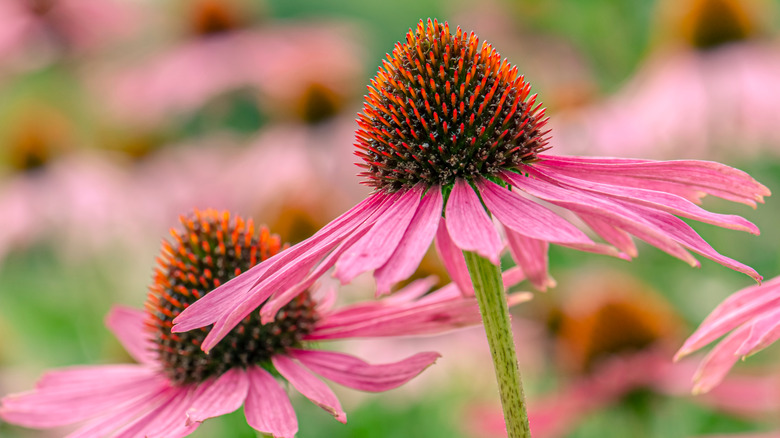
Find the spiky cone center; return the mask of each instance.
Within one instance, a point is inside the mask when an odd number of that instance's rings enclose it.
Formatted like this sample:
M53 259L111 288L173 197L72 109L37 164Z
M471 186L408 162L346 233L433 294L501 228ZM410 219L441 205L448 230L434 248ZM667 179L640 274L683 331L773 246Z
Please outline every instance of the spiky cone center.
M466 34L459 28L451 34L448 24L429 20L427 24L421 21L415 30L410 30L404 43L397 44L371 83L363 111L358 117L357 154L364 162L357 164L365 169L360 175L366 178L365 184L386 191L394 191L420 184L449 186L458 178L472 179L478 176L497 176L503 169L513 169L535 159L538 153L546 149L544 110L530 94L530 86L512 65L485 42L481 43L473 33Z
M152 332L160 363L170 380L176 384L196 383L238 367L245 368L252 365L269 366L271 357L301 345L302 338L311 331L317 318L313 300L307 292L298 296L278 312L274 321L263 325L257 312L247 317L207 354L201 350L201 345L211 326L183 333L171 333L172 321L185 308L214 289L255 265L279 252L282 248L279 237L262 228L256 234L252 222L237 217L231 221L230 214L211 211L196 212L193 216L181 219L183 230L171 230L172 241L165 241L147 301L148 327Z

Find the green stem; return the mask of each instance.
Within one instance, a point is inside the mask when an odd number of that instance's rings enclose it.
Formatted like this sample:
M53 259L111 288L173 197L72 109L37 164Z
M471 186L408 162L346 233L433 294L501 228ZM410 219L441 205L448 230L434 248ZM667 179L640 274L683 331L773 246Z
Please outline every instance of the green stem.
M508 436L508 438L531 438L524 395L510 322L508 308L500 268L494 265L488 260L472 252L464 251L465 258L473 283L494 364Z

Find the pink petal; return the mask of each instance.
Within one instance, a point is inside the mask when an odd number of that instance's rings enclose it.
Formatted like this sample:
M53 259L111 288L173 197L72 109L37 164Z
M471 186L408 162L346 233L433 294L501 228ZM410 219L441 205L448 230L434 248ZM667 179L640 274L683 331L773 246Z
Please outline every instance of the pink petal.
M111 330L129 354L140 363L147 364L156 364L156 354L154 351L154 345L145 327L145 323L147 316L144 311L122 306L115 306L111 310L107 317L105 322L107 327Z
M758 235L759 231L755 225L740 216L718 214L707 211L686 199L677 195L659 191L604 184L566 176L555 171L545 170L540 173L552 179L557 180L576 187L596 193L614 197L626 201L636 203L684 217L730 229L746 231Z
M521 196L488 180L482 180L478 184L482 198L489 211L506 227L529 238L559 243L575 243L588 244L593 242L583 232L553 212L537 203Z
M420 202L423 190L420 185L410 190L403 192L399 197L377 220L372 228L359 240L341 256L336 264L335 276L344 284L349 282L360 273L379 268L387 262L391 255L395 252L415 213Z
M117 365L115 366L97 366L70 368L52 372L50 376L44 378L35 390L3 397L0 409L0 417L8 422L34 428L44 428L71 424L98 416L115 408L151 393L167 385L167 381L155 371L139 365Z
M744 172L716 162L691 160L618 162L610 163L611 158L598 161L581 157L559 157L540 155L541 160L533 166L549 167L569 174L576 177L618 186L641 187L677 194L690 199L691 190L696 190L732 201L746 204L755 207L756 202L763 202L763 197L772 194L769 190Z
M435 286L438 282L438 278L432 275L425 278L419 279L412 282L403 288L386 297L381 300L382 305L401 305L405 303L412 303L423 296Z
M90 438L108 436L114 436L112 433L137 418L151 411L158 409L164 402L170 398L169 394L173 388L166 386L165 387L148 393L142 397L125 404L117 405L115 409L108 414L103 415L93 420L67 436L67 438Z
M612 225L596 216L582 213L577 214L591 229L608 242L631 257L637 257L638 253L637 249L630 234L623 230Z
M167 392L167 397L160 406L142 415L115 433L114 438L158 437L177 438L188 435L200 425L198 423L186 427L186 417L185 413L190 404L191 396L191 387L185 387L177 388L173 387Z
M743 357L757 352L765 348L775 341L780 337L780 308L775 308L773 311L766 313L755 319L749 325L749 334L743 343L737 350L735 354Z
M507 171L504 175L514 186L542 199L568 209L586 217L589 215L597 218L604 224L612 228L622 228L664 251L687 262L693 266L698 266L698 262L677 243L664 232L647 223L643 218L617 204L615 201L596 197L569 187L565 188L549 182L521 176Z
M777 287L778 283L775 278L773 287L757 286L745 289L731 296L740 298L749 296L753 300L739 302L740 305L733 305L735 300L726 299L713 313L718 312L717 318L708 317L686 341L675 356L676 360L706 345L730 331L750 320L764 314L770 310L776 308L780 301L780 291ZM722 306L728 308L727 312L720 311ZM745 295L746 291L750 295Z
M244 408L246 418L249 425L260 432L273 435L274 438L293 438L298 430L297 419L289 398L284 390L272 375L260 367L252 366L246 370L250 384Z
M204 421L209 418L225 415L238 409L243 404L248 392L249 382L246 372L242 369L234 368L216 378L200 384L193 397L190 408L187 412L187 424Z
M433 239L437 229L442 213L443 198L439 186L430 187L422 200L407 230L395 251L384 265L375 271L374 275L377 285L376 295L380 296L390 292L391 285L410 277L418 267Z
M459 290L466 296L474 296L473 285L465 261L464 255L451 239L447 231L446 222L446 218L441 218L439 222L435 243L438 254L453 282L457 284Z
M276 291L284 282L293 283L299 281L316 262L359 226L366 221L392 197L379 193L369 197L324 227L308 239L268 259L214 290L182 311L174 320L173 332L183 332L215 323L232 311L239 305L253 298L252 304L259 300L258 305ZM269 279L274 274L278 275Z
M549 245L547 241L530 238L509 229L507 229L506 234L512 256L532 284L538 289L544 291L548 287L555 287L555 281L548 274L548 249Z
M457 179L448 199L445 212L446 216L446 227L452 240L459 249L466 251L473 251L489 260L495 265L500 265L500 254L503 248L500 237L477 195L468 183L462 179Z
M373 365L353 356L336 352L305 350L291 350L291 354L304 365L316 373L339 384L358 390L372 392L381 392L396 388L402 385L418 375L425 369L433 364L440 355L432 352L420 353L395 363Z
M734 293L728 297L720 304L707 316L702 324L721 318L725 314L733 312L756 301L764 301L767 296L774 297L778 290L780 290L780 275L760 285L752 285L739 291Z
M332 415L341 423L347 423L346 415L343 410L337 397L327 385L302 367L293 360L283 355L276 355L272 357L272 361L276 370L296 388L299 392Z
M315 325L315 330L304 338L308 340L341 339L360 337L378 337L439 334L457 328L478 324L482 321L476 299L461 297L458 290L444 287L440 292L453 292L444 299L437 299L438 291L431 294L412 306L376 308L362 313L345 315L335 314L326 316ZM518 294L509 295L508 300L512 305L531 299L531 294Z
M693 392L697 394L708 392L722 381L739 358L735 353L748 335L749 327L743 326L738 328L716 345L713 349L702 361L698 368L694 377L695 382Z
M296 283L306 278L318 261L345 239L351 236L364 227L368 226L390 206L392 205L397 196L391 195L379 197L375 194L371 199L376 199L374 203L368 203L376 208L371 209L365 208L361 214L352 218L355 223L343 229L338 229L330 235L320 241L311 242L313 237L280 253L275 265L270 266L266 272L267 277L256 282L247 298L241 302L235 301L219 318L201 345L202 350L207 352L236 326L242 320L269 298L271 294L289 287L294 287ZM296 253L298 257L293 260L286 257L287 253ZM303 251L297 248L300 244L309 251ZM329 225L315 235L321 234ZM335 262L335 258L329 258L330 262ZM329 265L319 265L324 269ZM176 326L173 331L178 331ZM243 292L238 293L248 295Z

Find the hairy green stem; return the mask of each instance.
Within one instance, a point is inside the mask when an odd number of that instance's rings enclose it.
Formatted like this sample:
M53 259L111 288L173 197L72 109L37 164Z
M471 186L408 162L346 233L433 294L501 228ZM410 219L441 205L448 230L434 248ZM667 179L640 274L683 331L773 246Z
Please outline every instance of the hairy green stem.
M488 260L472 252L464 251L465 260L472 279L493 361L507 430L508 438L530 438L530 433L523 389L517 359L506 298L500 268L494 265Z

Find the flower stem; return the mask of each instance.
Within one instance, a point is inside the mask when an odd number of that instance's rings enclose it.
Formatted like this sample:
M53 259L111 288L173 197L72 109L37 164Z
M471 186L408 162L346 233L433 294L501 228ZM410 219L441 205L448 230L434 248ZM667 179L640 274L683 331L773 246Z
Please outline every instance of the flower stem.
M510 322L508 308L500 268L494 265L488 260L472 252L464 251L465 260L471 276L483 321L495 369L504 415L508 438L530 438L530 433L524 395Z

